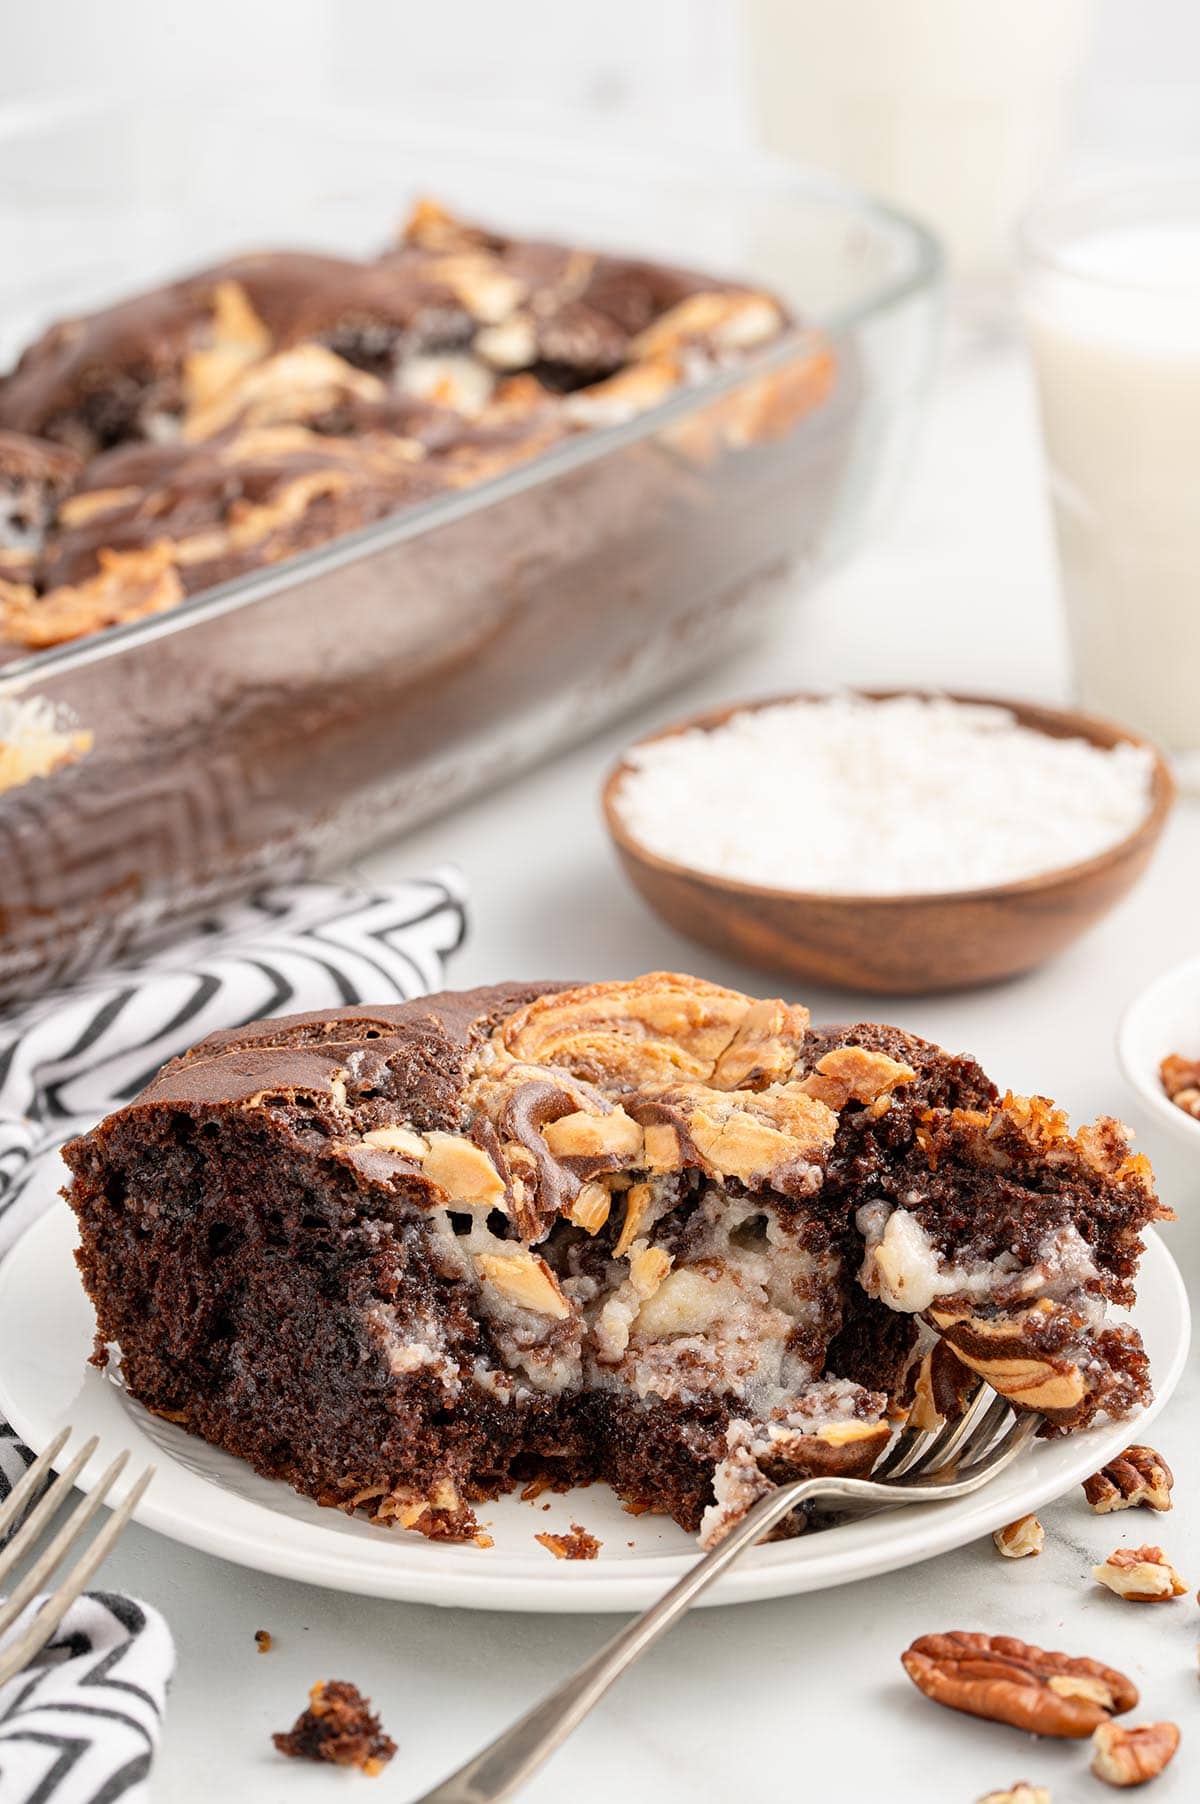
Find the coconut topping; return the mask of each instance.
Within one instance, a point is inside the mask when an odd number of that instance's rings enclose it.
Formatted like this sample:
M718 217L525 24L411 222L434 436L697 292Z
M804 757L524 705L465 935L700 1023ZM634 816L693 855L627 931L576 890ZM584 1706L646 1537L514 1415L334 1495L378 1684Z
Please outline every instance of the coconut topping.
M959 891L1021 880L1096 856L1132 833L1149 811L1153 762L1149 749L1124 743L1105 750L1079 738L1060 739L1024 726L1006 709L944 698L836 696L737 712L721 725L656 739L634 749L615 804L628 831L652 853L723 878L816 893L888 895Z

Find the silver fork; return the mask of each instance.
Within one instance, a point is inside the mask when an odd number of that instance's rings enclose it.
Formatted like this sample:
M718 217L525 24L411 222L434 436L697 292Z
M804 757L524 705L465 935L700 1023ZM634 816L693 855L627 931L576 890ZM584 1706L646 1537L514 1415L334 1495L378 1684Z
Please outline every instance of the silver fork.
M416 1800L414 1804L498 1804L522 1786L585 1718L613 1684L689 1609L698 1597L772 1527L801 1504L846 1504L866 1513L910 1503L951 1500L980 1489L1017 1458L1035 1434L1041 1418L1029 1413L1015 1413L1009 1403L984 1385L966 1414L937 1431L904 1429L868 1479L823 1477L795 1480L765 1496L658 1601L611 1640L579 1670L455 1773Z
M38 1542L49 1527L99 1443L94 1435L74 1454L39 1499L37 1495L73 1431L68 1427L61 1431L27 1469L0 1508L0 1594L28 1556L33 1560L0 1607L0 1642L29 1603L57 1573L99 1511L130 1457L126 1449L113 1460L89 1495L81 1499L64 1522L38 1552ZM128 1495L84 1550L14 1643L0 1649L0 1686L25 1669L52 1637L73 1601L78 1597L126 1527L156 1470L152 1465L141 1473ZM28 1508L29 1513L6 1547L3 1540Z

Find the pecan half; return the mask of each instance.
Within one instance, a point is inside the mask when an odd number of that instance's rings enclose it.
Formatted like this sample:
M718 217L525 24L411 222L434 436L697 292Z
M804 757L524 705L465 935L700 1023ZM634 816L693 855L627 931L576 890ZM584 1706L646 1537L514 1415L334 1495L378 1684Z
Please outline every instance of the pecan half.
M990 1792L979 1799L977 1804L1051 1804L1051 1793L1047 1788L1030 1784L1026 1781L1017 1781L1010 1788Z
M1084 1739L1113 1714L1121 1714L1137 1705L1138 1690L1125 1675L1094 1660L1043 1650L1011 1637L956 1631L919 1637L901 1657L906 1672L917 1688L938 1704L1034 1733L1059 1738Z
M1084 1482L1083 1489L1088 1504L1096 1513L1107 1513L1142 1506L1161 1512L1171 1509L1171 1494L1174 1481L1172 1471L1160 1454L1148 1446L1137 1444L1131 1446Z
M1158 1776L1172 1759L1179 1746L1180 1732L1175 1724L1166 1722L1125 1727L1110 1722L1099 1725L1093 1735L1094 1752L1091 1764L1092 1772L1110 1785L1121 1787L1140 1785Z
M993 1539L998 1551L1008 1559L1017 1559L1042 1553L1045 1537L1043 1527L1036 1515L1028 1514L994 1532Z
M1097 1581L1124 1599L1138 1602L1166 1601L1184 1594L1187 1589L1185 1582L1169 1562L1160 1546L1144 1546L1137 1548L1118 1548L1102 1563L1093 1567L1093 1575Z

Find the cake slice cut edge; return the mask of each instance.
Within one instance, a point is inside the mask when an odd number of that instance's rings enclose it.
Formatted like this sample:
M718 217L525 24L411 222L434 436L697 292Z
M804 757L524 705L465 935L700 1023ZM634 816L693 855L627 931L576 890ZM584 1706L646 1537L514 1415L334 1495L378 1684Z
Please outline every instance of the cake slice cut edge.
M710 1545L764 1492L792 1476L869 1472L901 1421L936 1426L985 1380L1059 1433L1128 1414L1150 1395L1148 1365L1136 1330L1109 1313L1133 1302L1144 1226L1163 1215L1148 1166L1111 1119L1076 1132L1045 1099L1000 1096L975 1062L880 1024L817 1030L804 1009L669 972L582 986L514 985L275 1020L213 1035L165 1068L137 1098L65 1149L81 1240L77 1259L97 1316L96 1361L118 1350L122 1382L143 1405L313 1498L437 1538L476 1537L475 1506L514 1487L609 1482L631 1512L663 1511Z

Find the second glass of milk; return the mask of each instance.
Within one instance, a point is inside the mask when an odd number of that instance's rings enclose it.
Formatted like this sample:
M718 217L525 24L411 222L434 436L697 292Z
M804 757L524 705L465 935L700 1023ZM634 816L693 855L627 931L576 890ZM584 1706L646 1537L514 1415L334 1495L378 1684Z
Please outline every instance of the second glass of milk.
M1038 209L1024 227L1023 311L1035 369L1066 610L1080 701L1092 711L1108 714L1186 754L1200 752L1200 171L1149 175L1077 191Z

